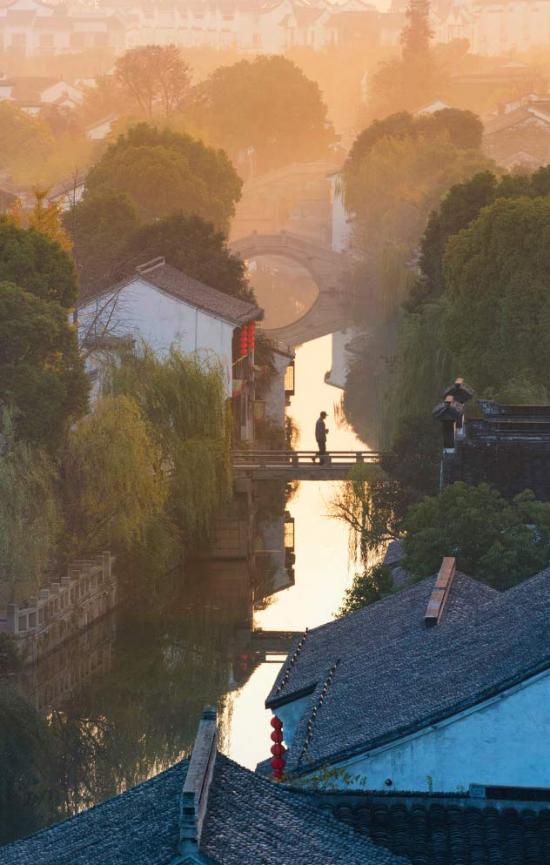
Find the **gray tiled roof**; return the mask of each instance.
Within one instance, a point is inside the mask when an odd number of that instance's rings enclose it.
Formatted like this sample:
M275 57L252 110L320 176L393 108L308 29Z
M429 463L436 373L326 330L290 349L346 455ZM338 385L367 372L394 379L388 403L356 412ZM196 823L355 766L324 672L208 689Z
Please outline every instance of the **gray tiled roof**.
M296 792L277 786L218 754L208 800L208 806L200 847L201 853L218 865L362 865L406 865L407 861L378 846L334 817L318 804L312 794ZM0 865L170 865L176 855L179 836L179 818L180 798L188 763L183 761L163 773L100 805L24 840L0 849Z
M432 577L362 610L309 632L282 688L285 664L266 703L273 708L302 694L312 692L287 756L287 770L292 772L361 753L476 703L550 665L550 569L501 594L463 575L456 574L442 623L427 629L422 621L434 582ZM332 665L337 665L321 706L317 701ZM307 724L313 721L307 745ZM318 707L313 720L313 707Z
M196 280L168 264L162 264L151 270L137 274L138 277L164 291L172 296L187 302L194 306L239 325L261 318L263 313L261 309L252 303L222 292Z

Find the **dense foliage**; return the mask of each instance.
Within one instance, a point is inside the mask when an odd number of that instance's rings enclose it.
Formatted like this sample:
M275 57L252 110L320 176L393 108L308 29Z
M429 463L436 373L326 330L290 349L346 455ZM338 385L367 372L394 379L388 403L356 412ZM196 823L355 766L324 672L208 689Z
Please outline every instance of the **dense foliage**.
M93 412L81 420L70 432L64 458L64 499L68 536L66 542L71 552L89 555L105 549L126 550L132 543L142 541L149 525L159 514L163 505L165 485L162 474L161 456L136 403L126 396L104 398L98 401Z
M31 448L27 443L14 440L9 417L5 412L2 435L5 445L5 451L0 457L0 582L9 587L10 598L24 600L37 592L43 575L55 560L62 521L57 492L57 480L55 467L50 457L40 450Z
M189 113L196 126L205 131L209 139L225 149L235 161L241 153L250 152L258 174L294 162L306 162L324 157L335 137L327 121L327 112L317 83L308 79L299 67L282 56L259 56L251 60L242 60L231 66L220 67L205 81L198 85L192 92Z
M0 400L13 411L17 434L28 441L52 447L58 446L70 422L85 411L87 404L88 382L84 372L79 354L75 329L69 324L66 310L59 304L42 299L12 283L0 281Z
M383 564L376 564L354 577L351 587L346 590L343 602L338 612L338 616L342 617L350 613L363 608L387 596L393 592L393 580L391 570Z
M126 192L135 205L141 218L148 221L182 210L189 215L198 215L211 222L219 229L226 229L240 195L241 182L225 153L206 146L189 135L176 133L166 129L162 131L143 122L130 129L107 148L100 160L93 166L86 178L86 194L110 191Z
M66 308L73 306L77 296L77 280L74 266L71 258L58 242L35 228L20 228L13 220L0 216L0 281L15 283L25 290L44 300L56 302Z
M455 556L460 570L497 588L504 589L519 582L547 566L550 560L550 503L538 502L530 491L525 491L510 502L486 484L472 486L459 482L444 489L440 495L426 498L410 509L403 523L405 560L403 565L416 577L424 577L437 572L443 556Z
M55 748L46 723L27 699L6 681L0 678L0 845L20 836L29 834L54 818L56 801Z
M125 394L136 401L159 451L169 483L167 508L184 547L198 543L208 535L215 515L229 493L229 427L226 414L223 373L215 363L209 370L198 364L195 358L183 356L173 348L165 360L158 359L151 350L144 346L139 351L127 354L120 363L113 364L107 388L115 394Z

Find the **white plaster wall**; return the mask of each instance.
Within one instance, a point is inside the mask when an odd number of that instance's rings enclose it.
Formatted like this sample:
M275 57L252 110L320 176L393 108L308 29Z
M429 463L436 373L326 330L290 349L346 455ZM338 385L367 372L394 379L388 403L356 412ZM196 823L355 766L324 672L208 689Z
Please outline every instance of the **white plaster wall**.
M344 204L340 175L332 175L330 178L331 200L331 246L334 252L341 252L347 249L349 245L351 234L351 227L348 221L348 214Z
M432 727L426 732L354 760L338 764L353 778L351 785L358 788L448 792L466 790L471 783L499 785L550 787L550 674L546 673L469 713L465 713L453 721ZM386 779L393 781L390 789L385 783Z
M341 389L345 388L346 381L350 360L350 354L345 347L356 332L354 328L345 330L336 332L332 336L332 361L331 368L325 377L326 383L333 386Z
M278 424L280 426L284 428L286 407L285 402L285 392L284 387L286 370L291 360L287 355L280 354L275 351L273 355L273 361L276 372L264 397L266 413L266 417Z
M280 718L283 723L283 729L284 741L287 747L291 746L294 738L297 726L303 714L309 706L311 708L311 694L277 708L273 713Z
M144 340L161 356L166 355L172 345L187 354L197 353L204 364L221 363L225 373L227 397L231 397L232 379L232 338L234 325L195 308L157 289L142 279L136 278L133 282L121 290L101 314L100 319L106 321L110 314L112 333L119 337L130 336ZM81 336L86 332L89 322L97 312L97 303L93 302L79 311L80 332Z

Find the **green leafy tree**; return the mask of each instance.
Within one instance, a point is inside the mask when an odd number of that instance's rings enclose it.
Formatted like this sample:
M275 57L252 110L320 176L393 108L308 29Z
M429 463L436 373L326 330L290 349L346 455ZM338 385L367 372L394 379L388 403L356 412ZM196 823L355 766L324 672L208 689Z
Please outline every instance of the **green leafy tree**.
M240 196L241 182L232 165L223 151L210 148L188 135L165 130L161 131L143 123L133 127L106 150L102 157L89 172L86 179L86 190L88 194L112 191L125 192L134 203L142 220L151 221L182 210L189 215L197 215L213 223L218 229L226 230Z
M203 219L197 216L188 216L182 213L177 213L138 228L129 239L122 256L123 265L118 269L118 276L125 275L139 263L162 254L168 263L194 278L225 293L249 300L253 300L253 293L247 281L244 261L230 253L224 235ZM127 261L130 265L126 271L125 265Z
M137 210L131 199L124 193L108 190L86 195L64 215L64 224L69 233L73 243L73 250L80 281L80 298L85 298L93 292L108 287L114 283L120 270L124 270L124 264L132 254L126 251L126 247L138 228ZM144 255L141 259L142 263L148 257Z
M256 168L259 173L293 162L302 162L323 158L336 137L327 121L327 111L317 84L307 78L295 64L281 56L260 56L252 60L242 60L234 65L218 68L208 79L197 86L192 93L189 111L198 128L205 130L211 140L228 151L235 160L240 152L253 148Z
M354 577L351 587L346 590L343 602L338 612L338 617L343 617L350 613L363 608L393 593L393 580L390 568L382 564L376 564Z
M545 394L550 394L550 296L548 292L548 274L550 266L550 197L501 199L482 211L479 217L466 229L448 241L444 269L446 301L440 339L447 345L457 367L466 378L475 383L478 392L522 403L522 389L543 388Z
M503 589L515 584L546 567L550 560L550 504L537 501L529 490L509 502L487 484L472 486L457 481L437 496L426 498L410 509L403 523L404 535L404 566L414 577L422 578L438 571L443 556L455 556L460 570L497 588Z
M57 801L56 788L56 747L45 720L41 718L29 701L4 680L0 680L0 845L37 830L55 818Z
M373 79L369 109L373 117L401 110L416 110L426 103L436 98L445 84L445 70L437 62L430 45L432 35L429 22L429 0L410 0L406 13L407 21L401 35L402 55L399 60L394 60L381 64Z
M146 423L137 404L127 396L105 397L98 401L93 412L82 419L69 433L64 459L64 497L68 531L72 539L72 552L96 552L106 548L125 550L133 543L142 540L151 522L157 518L163 506L165 493L160 450L151 437Z
M23 442L14 440L12 423L8 413L4 411L3 434L6 451L0 458L0 581L9 588L13 602L27 599L38 590L42 577L55 560L57 544L62 526L62 522L57 493L57 474L53 462L46 453Z
M9 218L0 217L0 280L17 284L27 291L46 301L53 301L67 308L74 305L77 295L77 282L75 268L70 255L54 240L34 228L22 228Z
M115 66L114 77L124 93L135 99L141 110L150 119L156 107L160 106L167 117L180 107L190 87L191 79L190 67L184 60L177 45L146 45L130 49L117 59Z
M88 383L79 354L75 329L69 324L66 310L58 304L44 300L12 283L0 282L0 400L14 412L16 434L31 443L57 447L70 423L84 412L87 406Z

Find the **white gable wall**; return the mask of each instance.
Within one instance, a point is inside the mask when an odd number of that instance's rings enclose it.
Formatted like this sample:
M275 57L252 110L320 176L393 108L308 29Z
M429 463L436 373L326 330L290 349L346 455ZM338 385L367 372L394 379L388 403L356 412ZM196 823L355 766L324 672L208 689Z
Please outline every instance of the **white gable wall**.
M104 321L111 319L111 332L118 337L127 336L145 340L159 356L166 356L172 344L184 354L198 354L205 364L220 363L225 371L226 395L231 397L232 381L232 338L235 325L198 309L161 291L141 278L137 278L117 293L109 305L102 312L100 318ZM92 302L79 311L80 331L81 337L86 333L89 323L97 314L98 304L105 305L105 297L99 301Z
M550 671L532 679L475 709L431 727L420 733L351 760L330 765L341 767L348 777L345 781L330 777L330 787L384 790L452 792L467 790L470 784L550 787L549 741L550 737ZM286 706L285 713L288 717L292 731L296 722ZM391 786L385 783L391 779Z

